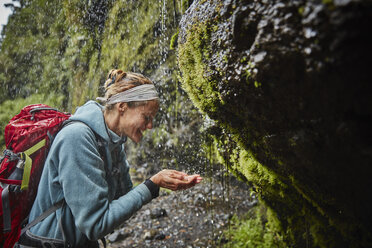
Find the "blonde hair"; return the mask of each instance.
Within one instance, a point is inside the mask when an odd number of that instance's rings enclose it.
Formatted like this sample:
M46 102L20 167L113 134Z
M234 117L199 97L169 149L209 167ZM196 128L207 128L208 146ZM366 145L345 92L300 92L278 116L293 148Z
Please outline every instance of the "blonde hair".
M104 98L107 99L114 95L140 85L147 84L153 84L151 80L141 74L132 72L125 72L121 70L117 69L111 69L104 84L105 93ZM129 107L133 107L147 104L149 101L135 101L133 102L129 102L127 103ZM112 110L115 104L105 104L105 110Z

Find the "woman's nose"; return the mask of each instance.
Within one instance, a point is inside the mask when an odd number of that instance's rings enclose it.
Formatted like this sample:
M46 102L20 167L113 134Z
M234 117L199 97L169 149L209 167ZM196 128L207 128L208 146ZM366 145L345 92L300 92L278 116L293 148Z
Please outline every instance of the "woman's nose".
M146 128L148 129L152 129L153 125L152 119L147 123Z

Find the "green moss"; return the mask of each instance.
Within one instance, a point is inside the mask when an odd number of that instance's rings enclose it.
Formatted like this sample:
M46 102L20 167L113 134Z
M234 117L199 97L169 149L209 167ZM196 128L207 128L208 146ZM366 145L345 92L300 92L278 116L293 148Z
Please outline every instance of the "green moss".
M298 13L302 16L304 12L305 7L303 6L302 6L298 8Z
M322 3L328 5L333 4L333 0L322 0Z
M254 85L257 89L258 88L261 87L261 83L260 83L256 81L255 80Z
M228 57L225 55L223 58L224 62L227 63L228 63Z
M181 12L184 13L189 7L192 2L191 0L183 0L179 1L181 4Z
M216 89L217 85L216 81L212 80L205 75L210 69L206 67L206 61L208 61L211 55L209 51L210 31L211 23L201 23L197 25L194 25L188 33L187 40L184 44L179 44L179 65L183 75L182 80L182 86L188 93L194 104L204 113L213 114L221 104L221 97L219 93Z
M244 218L238 218L235 216L232 218L231 225L228 231L225 232L224 235L230 241L222 247L228 248L232 247L241 248L273 248L288 247L284 241L282 234L276 230L276 228L270 224L267 220L270 216L270 213L261 205L250 210Z
M170 50L174 50L177 46L178 43L177 43L179 31L179 29L177 29L177 32L173 35L172 35L170 43Z
M334 6L333 0L322 0L322 2L325 6L326 4L329 10L334 10L335 8L335 4Z
M238 177L249 182L254 188L261 201L267 203L268 213L268 224L275 228L279 232L286 234L288 242L294 242L298 233L306 232L303 227L303 217L306 213L298 212L293 212L293 209L298 209L303 203L303 198L295 191L291 190L290 185L282 179L279 175L274 172L269 170L255 159L253 155L248 151L233 145L233 141L219 134L217 138L213 139L215 146L209 146L213 149L210 151L218 154L219 161L224 164ZM282 208L281 217L277 215L278 208ZM298 228L293 231L290 227L296 226ZM287 214L283 215L285 211Z
M238 163L239 169L246 177L249 181L254 182L255 185L260 186L261 186L263 189L266 184L275 185L279 185L282 187L284 186L278 179L276 175L260 164L252 155L249 151L244 150L240 150L239 159Z

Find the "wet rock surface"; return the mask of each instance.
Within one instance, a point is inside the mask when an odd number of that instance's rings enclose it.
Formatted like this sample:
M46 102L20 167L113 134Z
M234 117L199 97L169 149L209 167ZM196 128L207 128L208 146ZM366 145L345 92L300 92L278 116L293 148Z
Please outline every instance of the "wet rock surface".
M236 181L236 179L230 178L234 182L229 185L213 179L213 181L206 179L200 184L188 190L176 192L171 192L161 191L160 196L145 206L127 221L121 227L111 234L106 236L108 247L187 247L215 247L221 242L226 242L221 234L222 230L229 228L229 221L233 214L241 215L254 206L256 202L255 198L250 197L248 187L244 184Z
M372 62L372 37L367 35L372 19L372 2L359 0L340 1L322 1L318 0L304 1L221 1L194 1L182 18L178 43L178 58L184 87L195 105L206 115L215 122L213 133L220 140L221 147L228 143L232 147L235 140L238 152L221 151L221 155L234 163L233 167L257 187L261 197L276 213L286 233L291 232L297 247L308 246L306 226L310 225L309 229L314 238L310 245L325 247L372 247L372 215L368 214L372 206L372 190L370 186L372 151L372 107L370 69Z

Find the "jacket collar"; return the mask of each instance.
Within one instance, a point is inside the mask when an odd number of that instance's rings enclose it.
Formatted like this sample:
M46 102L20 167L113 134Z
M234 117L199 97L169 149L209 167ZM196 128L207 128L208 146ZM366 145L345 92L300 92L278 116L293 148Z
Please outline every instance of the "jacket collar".
M69 119L83 122L87 125L97 134L107 142L112 143L116 145L120 145L126 142L127 138L126 136L122 137L118 135L108 128L104 120L103 111L104 107L98 103L94 101L89 101L80 107L78 107L74 115Z

